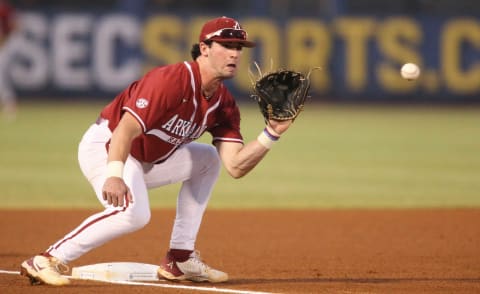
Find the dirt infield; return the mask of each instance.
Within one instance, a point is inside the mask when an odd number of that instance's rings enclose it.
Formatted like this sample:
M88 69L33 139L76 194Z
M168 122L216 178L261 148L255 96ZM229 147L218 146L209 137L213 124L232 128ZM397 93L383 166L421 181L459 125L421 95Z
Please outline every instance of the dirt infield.
M231 281L215 286L221 288L282 293L480 293L480 209L460 210L422 210L356 211L352 210L338 211L225 211L207 210L197 246L206 262L229 273ZM14 211L2 210L0 221L0 271L18 271L21 262L35 253L40 252L81 222L91 211ZM157 263L167 249L174 214L173 210L154 210L149 225L137 232L114 241L91 252L69 265L74 266L103 262L122 261ZM30 286L28 280L18 275L0 274L0 293L193 293L197 291L188 290L118 285L76 280L66 287ZM207 284L181 283L185 285L212 287Z

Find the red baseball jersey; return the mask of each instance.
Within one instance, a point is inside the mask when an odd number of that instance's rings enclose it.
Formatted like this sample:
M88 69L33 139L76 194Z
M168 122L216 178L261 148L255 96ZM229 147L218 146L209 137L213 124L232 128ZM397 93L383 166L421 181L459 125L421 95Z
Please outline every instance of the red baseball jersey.
M138 160L145 162L159 163L168 158L179 146L197 139L206 131L212 133L213 141L226 141L244 143L240 131L240 115L239 110L233 97L222 83L213 96L207 100L202 94L199 67L196 62L184 62L155 68L139 80L134 82L101 111L101 117L109 121L109 128L113 131L118 124L123 113L128 112L135 117L143 129L143 134L134 139L131 148L131 155Z

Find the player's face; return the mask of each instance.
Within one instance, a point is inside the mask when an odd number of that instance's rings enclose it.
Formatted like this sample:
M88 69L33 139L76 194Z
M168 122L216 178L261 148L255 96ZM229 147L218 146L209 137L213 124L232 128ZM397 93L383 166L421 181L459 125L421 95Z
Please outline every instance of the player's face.
M209 56L213 69L219 77L226 79L234 77L236 73L239 64L243 46L239 43L234 42L222 43L213 42L211 46Z

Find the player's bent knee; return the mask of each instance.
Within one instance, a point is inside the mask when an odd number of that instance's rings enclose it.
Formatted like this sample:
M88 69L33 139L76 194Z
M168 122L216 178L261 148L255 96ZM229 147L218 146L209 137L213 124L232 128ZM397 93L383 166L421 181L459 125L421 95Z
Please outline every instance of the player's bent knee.
M126 220L129 225L131 229L131 231L135 231L140 229L147 225L151 219L151 215L150 211L145 211L141 213L135 213L129 214L126 218Z
M210 145L206 145L207 147L204 152L203 158L205 159L206 164L208 168L212 170L219 171L221 167L221 162L216 148Z
M138 229L142 228L148 224L151 218L151 214L150 212L146 212L144 213L135 215L134 222Z

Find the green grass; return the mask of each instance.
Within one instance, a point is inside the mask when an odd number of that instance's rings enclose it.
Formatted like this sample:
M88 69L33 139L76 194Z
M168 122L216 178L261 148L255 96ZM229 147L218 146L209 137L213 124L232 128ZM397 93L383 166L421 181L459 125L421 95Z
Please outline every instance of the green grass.
M244 178L237 180L230 178L223 170L209 206L215 208L392 208L447 207L480 207L480 155L480 108L453 108L418 106L368 106L310 105L256 169ZM0 186L2 190L1 208L61 208L100 207L91 189L79 170L77 160L77 145L83 133L96 118L104 104L31 103L21 105L17 120L9 123L0 120ZM243 104L242 109L242 130L246 140L254 140L264 125L255 104ZM153 190L150 195L152 207L174 207L179 184ZM211 137L207 134L200 141L209 142Z

